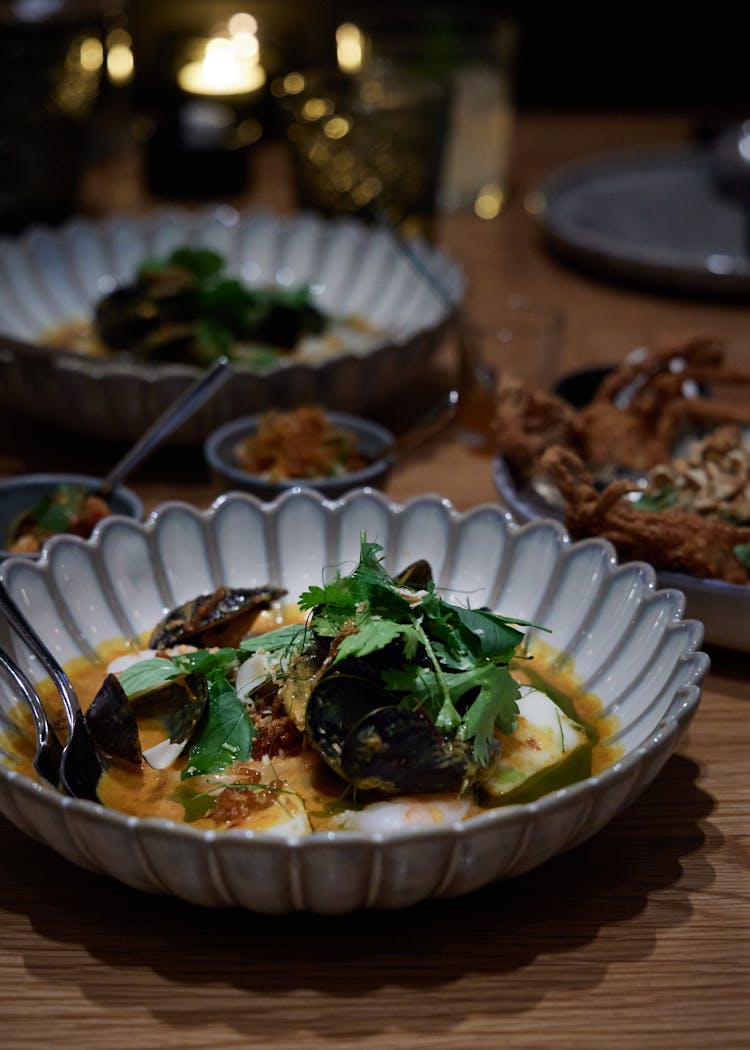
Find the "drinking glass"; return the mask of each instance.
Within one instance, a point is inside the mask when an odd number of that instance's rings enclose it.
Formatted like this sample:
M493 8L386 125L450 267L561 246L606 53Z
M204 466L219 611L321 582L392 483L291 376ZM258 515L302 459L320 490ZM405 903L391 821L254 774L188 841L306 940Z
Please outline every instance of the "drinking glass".
M403 233L434 238L437 190L446 128L447 94L445 87L437 80L388 64L374 63L353 74L330 68L299 73L298 89L286 96L287 132L290 143L299 205L330 215L351 214L384 219Z

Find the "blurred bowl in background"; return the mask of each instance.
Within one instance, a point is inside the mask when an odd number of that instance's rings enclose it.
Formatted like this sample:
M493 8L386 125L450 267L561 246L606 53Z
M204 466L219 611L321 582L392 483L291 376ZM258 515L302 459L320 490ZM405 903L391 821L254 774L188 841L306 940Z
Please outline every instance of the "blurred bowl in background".
M237 456L237 446L257 433L263 414L258 414L237 419L221 426L209 436L204 445L204 456L217 479L229 489L249 492L264 500L270 500L289 490L297 488L312 488L327 498L337 498L353 488L367 487L382 488L395 461L395 455L392 449L396 437L386 428L363 417L327 410L325 417L334 428L347 431L354 435L358 449L367 464L360 469L324 477L305 477L282 480L272 480L262 474L251 473L240 465Z
M239 278L253 289L308 286L315 306L329 318L357 318L365 332L353 330L333 352L306 357L289 352L264 365L235 363L233 380L171 437L172 443L198 447L218 424L244 415L314 402L336 410L358 413L389 400L412 385L420 385L464 294L463 271L455 261L417 238L409 245L421 268L429 271L445 292L439 296L387 230L372 229L353 219L324 220L308 212L284 217L262 211L239 212L226 204L197 211L166 207L141 216L117 215L98 222L79 218L56 229L33 228L20 237L0 239L0 406L61 428L119 442L135 441L206 367L169 361L141 361L123 353L97 356L46 344L61 327L91 320L97 303L116 287L131 282L139 265L146 259L164 257L180 246L211 249L227 261L227 276Z
M44 498L52 495L63 485L80 487L89 492L95 492L101 484L102 478L71 473L42 473L20 475L0 480L0 560L10 557L38 558L40 553L21 553L7 549L9 535L24 514L36 506ZM113 490L106 500L112 514L142 520L143 507L139 497L131 490L122 486Z

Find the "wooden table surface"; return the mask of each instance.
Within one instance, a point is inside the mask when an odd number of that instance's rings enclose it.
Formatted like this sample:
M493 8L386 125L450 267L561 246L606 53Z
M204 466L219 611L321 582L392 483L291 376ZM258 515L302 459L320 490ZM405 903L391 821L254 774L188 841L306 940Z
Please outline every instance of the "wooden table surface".
M746 1047L750 1038L750 908L748 815L750 810L750 688L747 656L715 649L699 712L680 748L642 797L593 840L529 874L456 900L430 902L404 912L359 914L333 919L302 915L270 918L239 912L202 910L173 899L154 898L77 869L0 819L0 1039L5 1050L40 1045L90 1047L336 1047L462 1050L469 1047ZM693 128L688 116L523 114L517 128L514 192L507 211L492 223L455 213L441 220L440 243L466 267L470 316L480 324L491 324L499 301L511 292L561 308L568 319L559 369L618 360L629 348L664 334L709 332L726 337L733 361L750 363L748 305L694 301L619 287L569 269L548 256L523 205L524 195L560 163L615 148L685 140ZM397 500L426 491L440 492L461 509L495 499L488 460L449 431L396 467L387 490ZM122 450L6 417L0 421L0 474L59 468L103 473ZM158 452L131 481L149 509L169 496L205 506L216 494L198 450ZM125 157L90 171L82 188L82 207L93 214L148 206L134 158ZM259 151L250 201L287 211L294 205L277 150ZM382 412L383 417L404 426L409 397Z

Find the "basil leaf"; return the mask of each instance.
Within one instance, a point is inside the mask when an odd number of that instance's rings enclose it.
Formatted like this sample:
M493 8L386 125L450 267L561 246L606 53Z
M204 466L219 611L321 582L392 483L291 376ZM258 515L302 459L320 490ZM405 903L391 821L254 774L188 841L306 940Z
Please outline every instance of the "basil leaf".
M513 654L515 649L524 639L523 633L510 626L503 620L484 610L474 610L457 606L450 606L454 611L458 619L469 631L478 644L480 654L486 658L500 658L509 659Z
M218 795L215 789L208 791L195 791L191 783L182 783L173 792L171 798L182 805L185 811L185 823L191 823L203 818L212 810L216 803Z
M175 677L180 673L179 669L171 659L159 657L138 661L121 672L117 676L122 687L129 698L133 697L152 689Z
M172 658L180 673L190 673L195 672L200 673L209 678L218 673L224 673L236 664L238 660L237 651L231 648L223 648L213 651L200 649L191 653L182 653Z
M246 760L250 757L255 730L247 712L236 692L225 677L218 676L209 682L209 696L208 715L189 749L187 766L182 775L182 780L198 775L218 772L235 762Z

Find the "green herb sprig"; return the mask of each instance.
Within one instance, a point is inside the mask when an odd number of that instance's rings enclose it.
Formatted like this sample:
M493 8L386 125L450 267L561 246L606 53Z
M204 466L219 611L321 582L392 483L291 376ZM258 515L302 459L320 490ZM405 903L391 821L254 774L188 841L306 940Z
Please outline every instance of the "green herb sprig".
M315 634L340 639L330 666L353 657L365 657L388 648L394 655L394 664L380 674L385 688L394 694L402 706L427 713L439 730L472 744L474 759L481 765L488 764L494 728L510 734L516 727L518 688L507 667L524 635L517 627L534 625L480 609L459 606L441 599L432 583L418 593L400 585L384 568L381 546L362 535L359 563L348 577L339 575L325 586L311 586L299 599L300 608L311 612L310 627Z
M204 673L208 682L208 711L193 737L182 777L186 779L194 776L219 772L234 762L247 760L250 756L255 735L254 725L228 677L238 664L238 652L231 648L224 648L214 651L200 650L171 657L156 657L133 664L119 675L119 681L129 698L145 692L181 675L192 672Z

